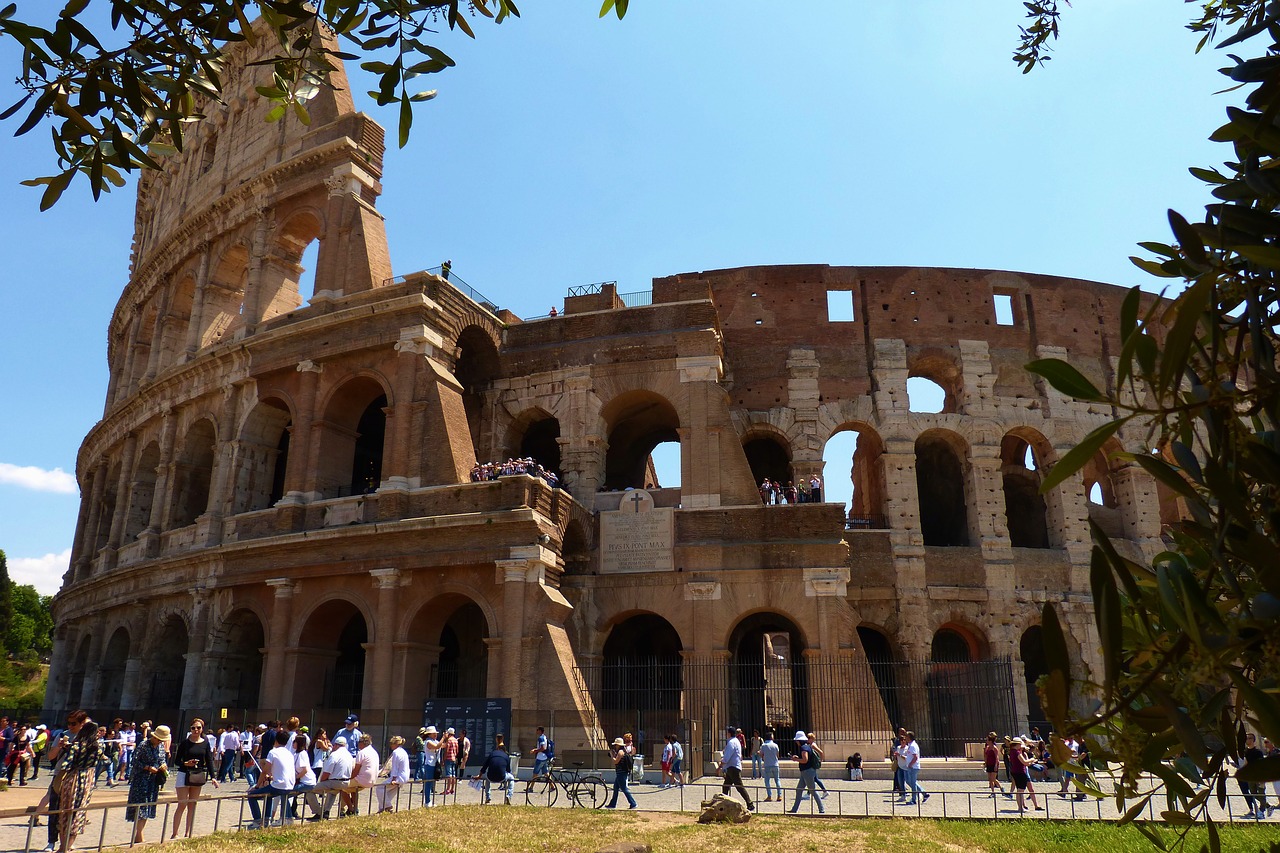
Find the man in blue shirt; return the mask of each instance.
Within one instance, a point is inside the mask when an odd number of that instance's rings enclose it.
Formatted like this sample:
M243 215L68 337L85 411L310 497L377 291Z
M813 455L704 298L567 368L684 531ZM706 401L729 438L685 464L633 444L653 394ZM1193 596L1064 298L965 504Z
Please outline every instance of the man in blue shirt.
M358 729L359 717L354 714L349 714L344 721L344 729L341 733L346 740L348 751L354 756L359 752L358 742L363 733Z
M741 743L737 736L737 729L733 726L727 726L725 747L720 765L724 776L723 793L728 794L731 787L736 789L745 802L749 811L755 811L755 806L742 781L741 775L742 765L742 750Z
M547 774L549 767L549 741L542 726L536 727L537 738L534 753L534 765L533 774L535 777Z

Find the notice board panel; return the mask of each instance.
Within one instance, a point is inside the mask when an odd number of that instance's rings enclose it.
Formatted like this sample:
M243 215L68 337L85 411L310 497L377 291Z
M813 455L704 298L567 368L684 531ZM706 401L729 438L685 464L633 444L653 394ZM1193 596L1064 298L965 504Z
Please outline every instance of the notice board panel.
M496 734L502 733L510 740L511 724L511 700L507 698L494 699L482 698L430 699L425 702L423 726L435 725L442 735L447 728L453 727L460 736L464 730L473 744L468 764L479 765L494 747Z

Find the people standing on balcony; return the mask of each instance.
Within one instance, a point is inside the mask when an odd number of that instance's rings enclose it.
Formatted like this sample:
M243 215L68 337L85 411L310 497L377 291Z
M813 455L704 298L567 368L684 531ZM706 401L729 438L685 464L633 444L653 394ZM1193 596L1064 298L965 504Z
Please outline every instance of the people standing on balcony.
M818 503L822 502L822 481L819 475L815 473L811 477L809 482L811 502Z
M791 505L798 503L798 491L793 481L788 481L785 490L786 502Z
M451 258L442 263L441 268L441 277L448 281L450 280L450 277L452 265Z

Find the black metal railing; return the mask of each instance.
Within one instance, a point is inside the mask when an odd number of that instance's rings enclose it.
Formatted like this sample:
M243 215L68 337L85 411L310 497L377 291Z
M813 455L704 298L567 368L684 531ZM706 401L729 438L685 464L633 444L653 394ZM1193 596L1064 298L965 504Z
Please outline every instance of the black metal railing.
M624 306L630 308L648 306L652 304L652 290L641 291L631 292L618 295Z
M402 283L409 277L426 273L440 276L446 280L454 289L490 313L496 316L499 309L495 303L470 285L451 269L446 274L442 264L412 273L400 275L384 280L384 286Z
M582 285L569 287L567 295L571 297L576 296L582 296L598 294L602 292L604 287L608 285L613 285L616 289L617 281L605 281Z

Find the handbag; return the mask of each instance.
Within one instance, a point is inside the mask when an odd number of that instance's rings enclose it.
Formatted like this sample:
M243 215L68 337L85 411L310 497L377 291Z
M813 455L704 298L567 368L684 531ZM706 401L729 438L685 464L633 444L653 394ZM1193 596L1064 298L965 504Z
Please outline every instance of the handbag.
M438 758L432 769L432 779L439 780L444 778L444 774L443 761Z
M207 775L207 771L203 770L189 771L186 775L186 782L187 786L200 786L204 784L208 781Z

